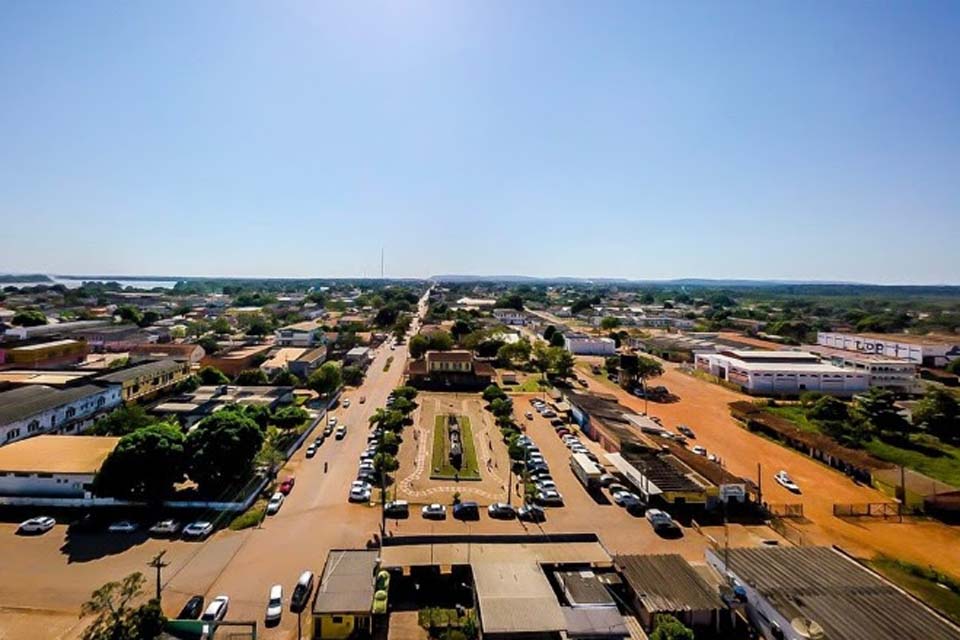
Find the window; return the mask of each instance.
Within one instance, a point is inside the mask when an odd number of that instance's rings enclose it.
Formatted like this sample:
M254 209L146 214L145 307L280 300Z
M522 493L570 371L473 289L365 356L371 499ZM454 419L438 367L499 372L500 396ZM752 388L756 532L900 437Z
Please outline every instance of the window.
M342 616L334 616L333 615L332 620L334 624L340 624L344 621Z
M28 433L32 433L38 431L39 429L39 421L37 420L32 420L28 425Z
M66 411L66 416L69 420L69 418L73 418L76 414L76 409L73 407L68 407Z

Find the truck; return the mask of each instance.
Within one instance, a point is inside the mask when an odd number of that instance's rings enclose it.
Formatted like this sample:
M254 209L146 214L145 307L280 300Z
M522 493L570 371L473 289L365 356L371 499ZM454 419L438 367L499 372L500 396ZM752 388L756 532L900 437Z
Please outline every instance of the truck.
M570 467L572 471L585 488L590 489L600 486L601 478L603 471L601 467L590 459L586 454L580 453L573 453L570 458Z

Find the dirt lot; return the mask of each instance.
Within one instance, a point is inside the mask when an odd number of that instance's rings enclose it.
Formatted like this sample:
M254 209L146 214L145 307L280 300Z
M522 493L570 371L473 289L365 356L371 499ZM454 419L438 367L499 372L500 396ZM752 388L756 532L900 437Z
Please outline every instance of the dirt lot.
M802 526L809 543L838 544L852 552L867 557L882 553L922 565L931 565L960 578L960 529L930 520L900 524L892 521L846 520L834 518L832 508L834 503L878 502L889 501L888 497L873 488L857 484L850 478L793 450L749 432L738 425L729 414L728 403L751 398L745 395L685 374L677 370L676 365L665 363L666 373L653 384L662 384L681 399L677 402L665 404L649 403L649 414L662 418L664 426L673 429L680 423L692 426L698 437L690 446L698 444L717 454L732 473L762 481L764 500L773 503L803 503L805 515L810 522ZM645 401L628 394L612 383L600 382L588 375L584 375L591 390L616 394L622 403L642 413ZM787 470L804 492L796 496L773 482L773 475L780 469ZM588 362L585 358L580 365L586 371Z

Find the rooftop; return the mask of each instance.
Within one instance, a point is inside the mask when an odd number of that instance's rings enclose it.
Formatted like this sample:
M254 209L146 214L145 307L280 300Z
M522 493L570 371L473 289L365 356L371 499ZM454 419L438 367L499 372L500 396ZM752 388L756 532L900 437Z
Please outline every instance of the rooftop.
M18 385L36 384L60 386L69 384L96 375L95 371L77 371L73 370L67 371L39 370L5 370L0 372L0 384L8 383Z
M923 638L927 640L950 640L960 637L960 628L939 615L906 593L839 552L827 547L767 547L763 548L735 548L729 550L729 570L740 580L756 590L789 619L802 618L816 622L829 640L902 640L906 638Z
M165 359L153 362L149 362L113 372L102 375L96 379L100 381L118 384L135 379L142 376L147 376L160 375L185 366L184 364L172 359Z
M40 435L9 444L0 448L0 471L10 472L71 473L95 473L109 454L115 447L120 438L116 437L73 435Z
M374 593L374 573L376 569L378 552L374 550L331 550L327 556L321 581L316 594L313 609L313 613L358 613L370 611Z
M279 331L287 331L308 333L320 329L323 323L314 320L310 320L287 325L279 329Z
M308 350L304 348L294 347L283 347L274 352L266 361L261 364L261 368L270 369L282 368L290 361L300 358Z
M583 570L579 571L559 571L554 574L564 593L570 605L574 606L581 605L604 605L615 606L615 601L606 588L597 578L595 573L591 570Z
M105 388L92 385L85 385L63 389L57 389L44 385L36 384L2 392L0 392L0 424L8 424L31 417L48 410L54 409L83 398L104 392Z
M614 558L615 565L646 610L652 612L704 611L723 608L723 604L717 592L707 584L691 565L678 554L665 554L663 555L619 555Z
M24 352L31 351L38 351L49 348L54 347L68 346L80 344L80 341L69 339L62 339L49 342L42 342L34 344L10 348L10 351Z
M454 350L452 351L429 351L426 353L426 357L429 361L444 362L468 362L474 359L473 353L471 351L463 350Z
M843 335L855 336L863 338L920 345L960 345L960 336L955 336L936 334L930 334L922 335L903 333L893 333L889 334L877 333L851 333L838 331L836 332L821 332L824 333L833 333Z

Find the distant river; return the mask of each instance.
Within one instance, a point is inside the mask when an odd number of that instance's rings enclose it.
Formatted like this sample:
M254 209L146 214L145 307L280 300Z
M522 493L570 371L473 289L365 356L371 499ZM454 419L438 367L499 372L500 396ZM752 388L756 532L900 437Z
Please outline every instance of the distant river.
M30 287L40 285L44 285L51 286L57 284L61 284L68 288L79 288L85 282L117 282L123 287L134 287L144 289L162 288L167 289L172 289L176 284L178 280L129 280L114 278L84 278L80 279L54 276L49 276L53 281L31 282L4 282L0 283L0 289L7 286L22 287Z

